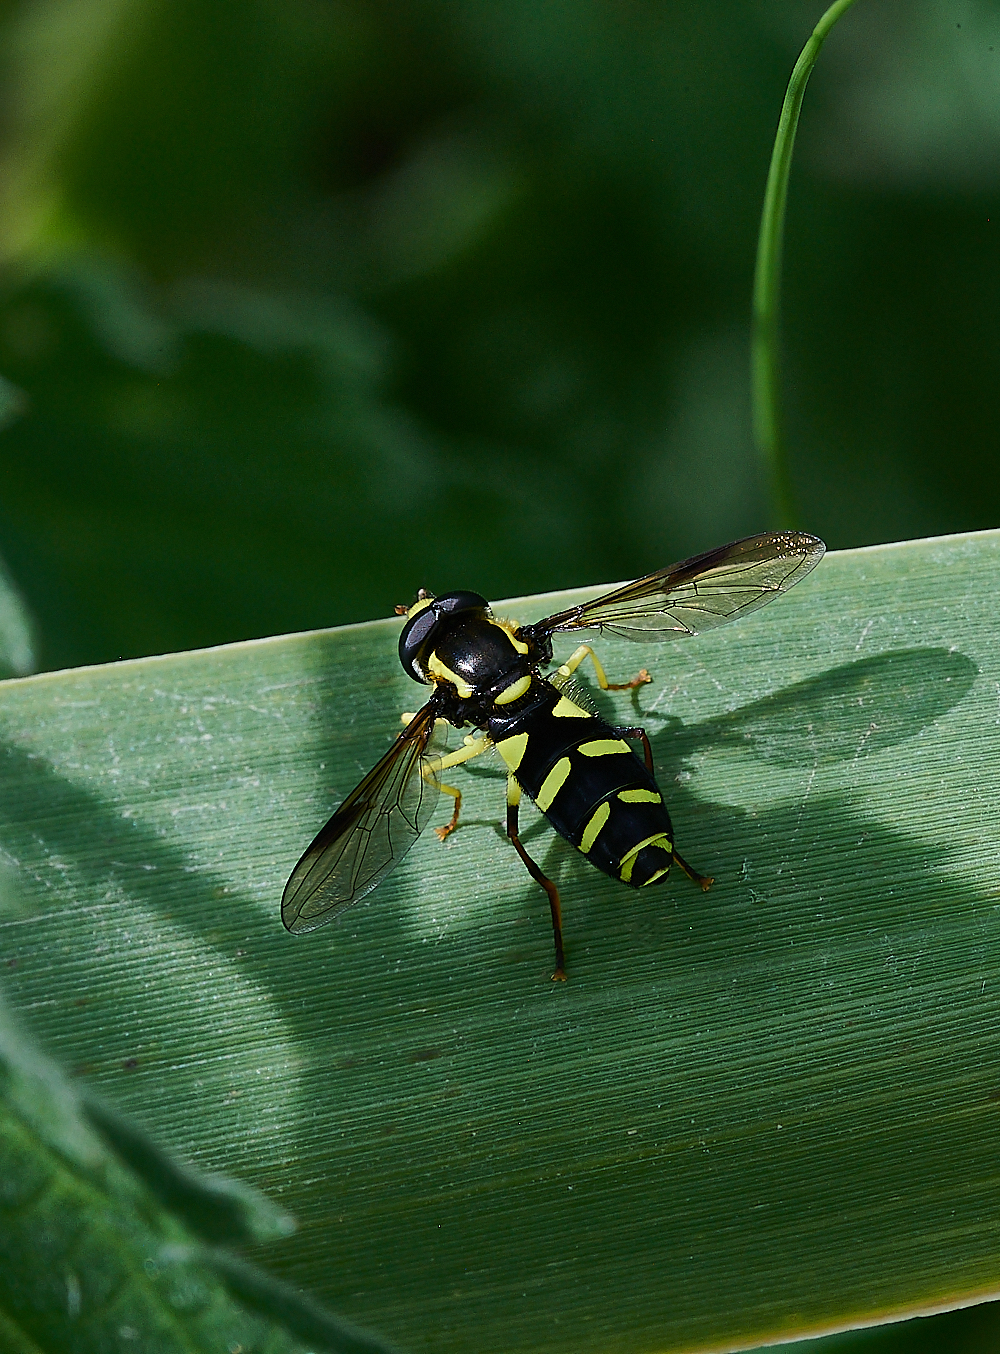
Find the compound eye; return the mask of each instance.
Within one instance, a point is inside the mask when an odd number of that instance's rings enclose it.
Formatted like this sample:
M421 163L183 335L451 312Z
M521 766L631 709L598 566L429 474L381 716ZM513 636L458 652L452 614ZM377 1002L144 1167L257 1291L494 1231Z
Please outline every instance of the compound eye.
M433 609L439 614L452 614L462 611L483 611L488 610L489 606L487 599L476 593L469 591L456 591L437 597L433 603Z
M420 663L420 655L427 647L440 620L432 607L428 607L409 620L401 632L399 642L399 658L404 669L415 681L424 682L428 680Z

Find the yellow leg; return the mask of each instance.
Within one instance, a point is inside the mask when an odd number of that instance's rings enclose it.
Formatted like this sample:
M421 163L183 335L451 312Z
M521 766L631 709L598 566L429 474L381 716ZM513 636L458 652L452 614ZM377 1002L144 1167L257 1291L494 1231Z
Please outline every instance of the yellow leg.
M444 827L435 827L434 831L442 843L457 827L458 823L462 797L459 789L444 782L438 782L440 790L453 797L455 802L452 817Z
M439 771L461 764L482 754L493 747L492 741L486 737L477 739L467 735L462 747L453 752L441 756L425 758L421 765L421 775L426 779L435 779ZM445 826L433 829L442 842L455 830L458 824L462 798L460 789L438 780L439 789L455 798L455 803L452 817Z
M592 662L599 685L602 690L629 690L653 680L645 668L641 669L635 678L627 682L619 684L609 683L603 668L591 646L587 644L581 644L566 662L559 667L556 675L564 680L568 679L585 658L589 657Z

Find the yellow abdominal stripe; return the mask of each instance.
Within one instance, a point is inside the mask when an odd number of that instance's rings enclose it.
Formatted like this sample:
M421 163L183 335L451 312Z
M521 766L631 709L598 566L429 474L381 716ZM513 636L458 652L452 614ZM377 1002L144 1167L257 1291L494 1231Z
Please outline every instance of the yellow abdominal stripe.
M643 887L647 886L651 884L668 873L670 868L670 864L653 873L644 883Z
M545 812L552 804L558 792L569 776L572 768L571 760L567 757L563 757L557 761L547 775L541 786L535 801L539 809Z
M616 739L598 739L579 745L578 751L584 756L595 757L625 753L631 753L631 749L624 741Z
M607 822L610 815L610 801L604 801L593 814L587 824L580 842L580 850L586 854L591 850L601 830Z
M503 759L511 771L516 771L522 761L528 742L528 733L520 733L499 741L496 745Z
M630 881L633 868L639 852L648 846L656 846L662 849L672 860L672 844L665 834L658 833L640 842L626 853L621 862L620 877L622 881L626 883ZM668 864L660 870L654 873L645 883L651 883L669 870L670 860Z

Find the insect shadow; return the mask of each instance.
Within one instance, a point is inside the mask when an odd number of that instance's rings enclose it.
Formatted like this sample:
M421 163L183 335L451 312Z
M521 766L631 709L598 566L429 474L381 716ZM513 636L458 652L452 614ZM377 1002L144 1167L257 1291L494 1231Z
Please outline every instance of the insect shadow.
M678 718L655 711L643 712L640 689L631 693L636 721L661 720L660 730L649 731L658 775L662 777L671 803L679 796L670 786L671 776L683 775L686 761L708 749L734 747L766 761L785 766L807 766L840 763L869 757L913 737L945 715L969 693L980 670L973 660L956 650L925 646L893 651L838 666L707 720L686 724ZM466 776L502 781L507 772L496 754L464 768ZM585 698L592 708L608 703L602 693L587 690ZM599 711L611 723L617 722L610 707ZM484 820L466 819L463 827L479 826ZM527 829L535 835L544 829L544 822Z
M893 651L835 667L724 714L690 725L676 724L665 737L662 731L652 740L658 749L670 738L670 757L683 759L708 747L740 746L763 760L786 766L830 764L868 757L911 738L945 715L969 693L980 669L970 658L958 651L926 646Z
M712 809L732 819L733 807L705 803L690 784L690 762L710 750L731 748L770 763L788 767L814 767L863 760L914 737L948 713L968 695L980 670L973 660L957 650L926 646L896 650L837 666L710 719L688 724L676 717L638 708L633 712L637 723L662 721L658 731L648 727L658 777L681 840L686 843L697 835L684 822L696 815L703 833ZM573 852L556 839L546 849L545 866L563 877L587 874ZM525 829L528 840L546 836L544 819ZM701 862L701 868L719 869L710 862Z

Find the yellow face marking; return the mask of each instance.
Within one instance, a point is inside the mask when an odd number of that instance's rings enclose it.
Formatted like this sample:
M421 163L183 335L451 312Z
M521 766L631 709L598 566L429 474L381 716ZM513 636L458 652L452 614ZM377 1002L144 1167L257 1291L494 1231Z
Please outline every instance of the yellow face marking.
M427 660L427 669L432 679L448 681L454 685L460 698L470 698L473 694L472 687L443 663L434 651Z
M585 854L590 852L601 830L610 816L610 801L604 801L597 809L589 820L582 836L579 849Z
M569 717L578 718L582 717L591 718L590 712L582 708L563 695L554 707L552 711L553 716L558 717Z
M569 757L564 757L557 761L545 778L541 786L535 802L540 810L545 811L550 807L560 789L567 779L571 770L571 763Z
M630 753L631 749L623 740L598 739L580 745L578 750L582 754L589 757L626 753Z
M406 611L407 619L411 619L422 611L431 604L434 599L431 595L419 599Z
M662 803L662 796L659 792L643 789L621 790L617 796L620 801L627 803L649 802L654 803Z
M520 733L499 741L496 746L501 756L511 771L516 771L522 759L528 743L528 733Z
M516 638L516 631L518 627L510 621L491 617L489 622L503 630L507 635L517 652L523 655L528 653L528 645Z
M516 680L495 698L495 704L502 705L514 702L527 693L530 688L531 682L530 674Z

